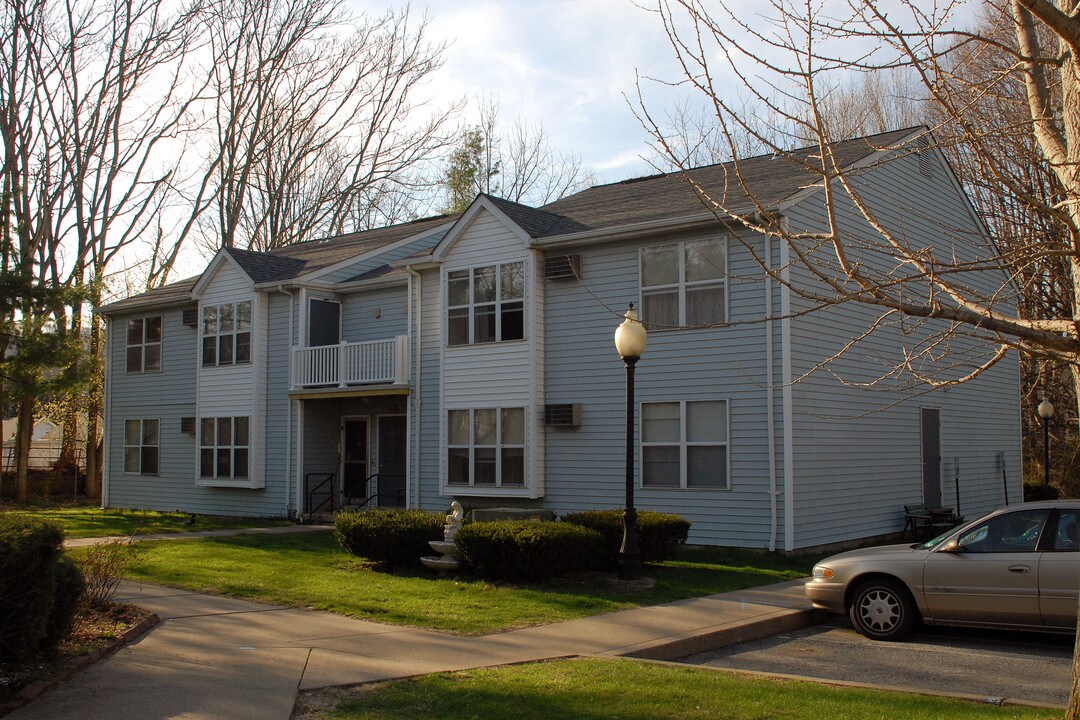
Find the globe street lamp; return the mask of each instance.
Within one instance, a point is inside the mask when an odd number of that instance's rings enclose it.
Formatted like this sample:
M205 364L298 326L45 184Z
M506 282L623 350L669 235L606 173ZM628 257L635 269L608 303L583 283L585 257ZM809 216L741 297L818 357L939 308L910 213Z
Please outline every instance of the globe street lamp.
M1049 484L1050 472L1048 441L1048 425L1049 419L1054 415L1054 407L1047 399L1043 398L1037 408L1037 413L1042 420L1044 432L1044 484Z
M647 333L631 303L623 321L616 330L614 336L615 347L626 366L626 423L625 506L623 515L624 533L618 556L618 580L638 580L642 577L637 527L637 514L634 505L634 369L646 346Z

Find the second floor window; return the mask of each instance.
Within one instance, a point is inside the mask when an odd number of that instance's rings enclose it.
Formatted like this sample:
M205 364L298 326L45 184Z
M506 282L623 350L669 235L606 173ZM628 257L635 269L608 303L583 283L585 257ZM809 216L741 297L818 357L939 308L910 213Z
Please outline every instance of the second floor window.
M707 326L725 322L727 318L726 305L727 239L711 239L642 248L640 259L640 275L642 299L641 317L650 331L689 326Z
M524 339L524 261L448 272L447 276L448 308L447 312L448 344L452 346L518 340Z
M202 366L224 366L251 362L251 334L252 304L249 300L243 302L204 306L202 310Z
M126 361L126 370L130 373L157 371L161 370L162 328L162 316L157 316L127 320Z

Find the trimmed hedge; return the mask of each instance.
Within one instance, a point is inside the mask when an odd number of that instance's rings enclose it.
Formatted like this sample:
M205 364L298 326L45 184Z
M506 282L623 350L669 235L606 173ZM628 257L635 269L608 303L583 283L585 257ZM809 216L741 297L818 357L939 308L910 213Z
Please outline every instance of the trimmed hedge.
M419 565L420 557L434 554L427 542L443 539L444 514L420 510L390 509L372 509L361 511L344 512L338 515L335 521L335 538L344 549L351 553L392 568Z
M581 526L559 522L539 522L524 520L501 520L468 524L460 528L455 538L463 563L479 576L490 579L532 583L541 583L551 578L597 567L603 556L603 541L599 533Z
M0 514L0 663L22 661L51 653L68 632L83 588L82 578L74 564L62 555L63 530L57 524L18 515Z
M674 558L679 548L686 543L691 523L677 514L640 510L637 515L638 537L642 562L659 562ZM622 543L623 533L622 510L593 510L568 514L560 518L563 522L580 525L597 531L603 536L607 561L612 565L616 564L619 549Z

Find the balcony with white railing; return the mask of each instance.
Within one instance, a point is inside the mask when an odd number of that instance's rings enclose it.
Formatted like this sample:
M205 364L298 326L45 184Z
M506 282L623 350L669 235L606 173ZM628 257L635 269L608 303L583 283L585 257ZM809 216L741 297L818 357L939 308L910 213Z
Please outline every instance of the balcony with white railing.
M361 386L368 385L406 385L409 380L409 345L407 336L402 335L383 340L313 347L293 347L291 363L291 385L293 389Z

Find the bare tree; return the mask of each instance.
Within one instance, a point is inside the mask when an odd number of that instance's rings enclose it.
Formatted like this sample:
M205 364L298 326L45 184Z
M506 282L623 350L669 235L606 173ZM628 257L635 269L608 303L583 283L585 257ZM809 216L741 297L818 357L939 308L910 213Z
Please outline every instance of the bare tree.
M499 127L497 102L489 99L480 103L478 124L463 128L457 146L446 163L441 182L447 196L445 208L451 212L461 212L480 193L489 193L512 201L543 205L587 187L592 181L592 174L583 167L578 155L561 153L552 148L548 136L541 125L531 125L520 118L505 132Z
M201 14L200 26L210 45L205 71L209 79L206 102L199 110L206 135L196 136L206 158L189 185L177 184L189 214L176 233L164 229L150 274L150 286L166 280L179 249L194 235L207 250L234 245L264 250L311 238L365 228L368 202L379 202L385 213L401 213L402 203L385 202L388 194L407 196L425 186L423 164L451 139L443 130L458 107L431 110L418 96L418 90L443 63L444 46L427 41L427 20L414 21L408 8L375 17L354 17L340 0L213 0Z
M0 102L3 107L4 161L4 229L18 237L11 266L44 288L75 290L70 302L18 309L26 333L40 333L47 327L73 347L81 346L87 305L99 305L106 266L145 231L153 221L173 166L156 150L181 131L186 105L192 97L179 91L186 84L184 59L193 42L188 32L191 9L165 13L157 0L105 0L59 3L20 0L6 5ZM68 386L74 388L97 367L102 345L97 319L90 313L89 355L75 357L63 367ZM96 448L101 392L90 392L85 407L89 415L89 447ZM75 403L66 403L64 441L68 454L73 454L76 438ZM20 433L28 435L33 422L34 395L28 394L20 403ZM97 467L89 467L90 492L96 492Z
M705 99L730 146L739 133L748 133L813 174L822 191L822 227L802 230L775 223L764 204L753 214L728 212L728 200L698 188L702 198L720 217L778 237L787 244L796 264L814 280L810 285L789 284L792 292L815 304L855 302L879 309L881 318L918 325L925 337L901 369L929 384L963 382L1000 361L1011 349L1072 368L1076 387L1080 362L1080 67L1080 4L1075 0L989 0L991 28L978 31L962 27L955 16L963 3L886 3L852 0L794 3L773 0L754 21L721 2L707 6L698 0L658 0L657 10L685 74L681 81ZM925 142L949 143L946 149L978 166L983 181L1001 186L994 198L1000 218L1036 216L1046 229L1037 237L1017 235L1017 242L982 247L979 254L961 259L933 249L915 246L880 222L871 203L861 195L859 179L834 152L835 130L830 124L827 97L838 76L908 67L940 118ZM761 112L785 120L793 143L783 145L760 135L726 90L734 79ZM877 235L871 239L846 236L841 212L855 212ZM1020 295L1053 295L1060 277L1067 278L1066 293L1034 314ZM978 100L989 95L1015 104L1017 113L992 119ZM1080 718L1080 664L1074 661L1074 684L1067 718ZM642 107L642 115L660 147L673 156L660 125ZM788 151L798 138L811 138L815 151L796 155ZM954 352L981 342L983 355L954 360ZM926 359L951 371L946 378L926 370ZM1004 271L1008 280L988 287L987 279ZM779 283L787 278L767 267ZM1002 155L1024 153L1007 163ZM1017 172L1025 163L1037 172Z

